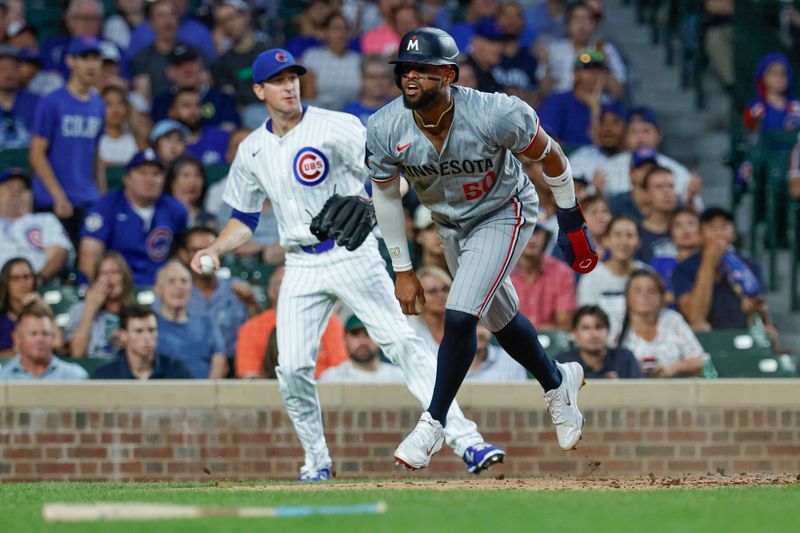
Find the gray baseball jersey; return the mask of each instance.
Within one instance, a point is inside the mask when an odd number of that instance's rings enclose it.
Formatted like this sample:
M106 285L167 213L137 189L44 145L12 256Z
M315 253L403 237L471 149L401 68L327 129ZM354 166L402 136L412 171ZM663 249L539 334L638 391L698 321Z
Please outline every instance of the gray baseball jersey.
M369 118L367 133L367 158L370 175L376 183L389 181L400 173L408 179L422 203L432 211L449 268L454 277L446 307L480 317L491 331L502 329L517 313L519 301L508 275L516 263L532 233L537 218L538 196L514 154L526 149L534 140L539 130L538 117L533 109L518 98L498 93L491 94L460 87L452 87L455 117L439 154L414 121L413 115L398 98Z
M369 117L367 132L367 158L370 175L375 182L388 181L400 173L410 182L421 202L432 211L435 220L442 222L463 223L470 219L480 218L506 205L528 180L520 163L512 154L524 151L531 143L539 129L539 120L534 110L518 98L499 93L490 94L462 87L453 87L454 118L440 155L415 123L412 112L403 105L401 96Z

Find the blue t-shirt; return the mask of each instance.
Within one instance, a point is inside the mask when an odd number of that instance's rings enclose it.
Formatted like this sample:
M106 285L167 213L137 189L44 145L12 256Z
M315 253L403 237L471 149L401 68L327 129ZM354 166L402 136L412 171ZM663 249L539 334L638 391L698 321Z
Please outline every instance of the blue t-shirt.
M230 134L228 132L212 126L204 126L198 139L195 143L187 145L187 153L200 160L204 166L216 164L225 163L225 156L227 151Z
M382 107L371 108L364 106L361 102L356 100L345 105L340 111L351 114L355 116L366 126L369 117Z
M41 97L21 89L17 94L14 104L8 112L0 107L0 150L7 149L26 148L30 146L32 134L34 130L36 109Z
M575 147L592 144L590 135L591 121L591 112L588 106L576 98L573 91L550 94L542 103L537 110L541 124L548 133L569 146Z
M187 228L187 210L181 203L167 195L162 195L156 203L152 220L149 227L145 227L145 222L133 209L125 195L124 188L103 197L93 206L85 218L81 236L88 236L102 241L107 249L119 252L124 256L133 273L134 280L137 286L154 286L156 273L168 260L174 238Z
M158 326L158 339L157 352L184 363L193 379L208 379L211 367L211 357L215 354L224 354L224 342L219 329L209 314L189 315L187 323L179 323L167 320L158 314L157 320Z
M495 80L505 88L519 89L523 90L532 91L537 89L538 83L535 75L538 64L536 60L525 47L521 47L515 55L510 57L503 56L501 63L492 69L492 73Z
M620 193L613 195L608 198L609 208L614 217L623 216L627 216L633 218L637 223L640 226L643 221L643 215L634 202L632 196L632 192L628 191L629 192Z
M176 42L181 42L189 44L201 51L209 62L213 62L215 55L214 43L210 31L206 26L194 19L186 16L181 22L177 32ZM147 20L141 24L132 32L127 54L131 57L154 42L154 33Z
M148 379L191 379L191 375L186 365L182 362L159 353L156 353L153 362L153 367L151 375ZM119 356L113 361L96 369L90 379L137 379L132 373L129 366L128 361L124 354L119 354Z
M746 329L748 325L746 314L741 310L741 299L734 291L726 278L722 276L720 280L714 283L711 305L707 319L712 329ZM693 290L702 259L702 252L698 252L677 265L672 274L672 282L676 301ZM752 260L740 256L743 262L747 265L763 287L764 286L760 266Z
M86 207L98 200L100 196L95 179L95 162L99 140L104 130L105 105L99 94L92 90L87 101L76 99L65 86L41 98L35 116L34 133L48 140L47 157L58 181L73 205L80 207ZM36 177L33 183L34 202L36 207L45 209L52 207L53 201L40 179Z
M637 254L637 258L642 261L652 265L654 258L674 257L677 253L677 249L671 239L668 231L662 234L652 232L640 224L639 230L641 246Z
M677 257L655 257L650 263L651 267L658 273L664 283L668 293L673 293L674 289L672 283L672 275L678 263Z
M215 88L211 87L201 97L201 108L204 124L208 126L217 126L223 123L233 123L238 127L242 124L237 108L236 98ZM170 106L172 102L174 89L157 95L154 99L151 111L151 117L154 123L167 118Z
M5 314L0 314L0 350L7 350L13 347L14 343L12 334L15 329L15 321L10 318Z
M209 314L219 327L224 338L225 348L224 352L230 358L234 358L236 351L236 342L239 328L248 318L247 308L236 296L232 289L232 285L236 280L217 278L218 286L207 301L196 287L192 287L192 294L187 309L189 315Z

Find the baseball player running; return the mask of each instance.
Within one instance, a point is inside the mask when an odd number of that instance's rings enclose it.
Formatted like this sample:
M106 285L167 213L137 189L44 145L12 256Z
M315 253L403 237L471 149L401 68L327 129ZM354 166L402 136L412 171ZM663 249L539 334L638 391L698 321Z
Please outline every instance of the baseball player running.
M250 240L266 198L271 199L279 225L280 244L286 248L286 269L277 308L278 380L286 407L306 455L299 481L318 481L330 479L331 459L323 432L321 409L313 373L321 336L336 300L341 299L365 324L370 335L390 359L400 365L411 392L425 405L431 398L434 385L436 358L412 331L392 291L392 284L370 229L374 226L373 206L361 198L367 176L364 161L365 128L355 116L301 105L298 77L306 72L286 50L274 49L259 54L252 67L254 93L265 103L270 118L242 142L230 169L224 200L234 208L232 217L211 247L197 252L190 266L199 273L210 258L218 269L220 256ZM464 459L470 472L478 472L503 459L503 450L485 443L475 424L465 418L455 402L441 416L447 415L446 441ZM310 232L313 213L327 214L346 203L341 198L349 199L369 219L365 230L353 241L340 238L320 241ZM317 218L315 225L326 225Z
M577 403L578 393L584 382L582 367L576 363L558 364L547 358L533 326L518 310L518 298L508 277L531 235L537 218L538 197L515 154L541 161L546 179L558 204L559 244L572 268L580 272L590 272L598 261L575 196L570 167L559 145L541 128L535 111L518 98L452 86L458 79L457 47L450 34L435 28L421 28L407 33L401 40L394 73L402 95L369 118L367 129L367 163L374 186L373 199L378 223L391 256L396 277L395 294L406 314L415 313L417 300L424 302L422 287L411 269L411 260L407 246L398 177L401 173L409 180L422 203L431 210L454 279L448 298L443 339L438 354L438 366L432 401L416 426L395 451L395 460L412 468L425 468L442 445L445 426L451 422L445 417L476 353L476 326L480 319L494 334L502 347L535 376L545 390L544 398L556 428L559 444L564 451L576 447L584 422Z

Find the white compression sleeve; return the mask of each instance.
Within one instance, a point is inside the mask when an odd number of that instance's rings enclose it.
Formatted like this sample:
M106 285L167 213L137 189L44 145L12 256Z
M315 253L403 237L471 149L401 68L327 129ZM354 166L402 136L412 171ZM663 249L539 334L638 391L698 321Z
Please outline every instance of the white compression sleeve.
M566 167L564 171L561 175L554 177L547 176L543 171L543 176L545 181L549 186L555 198L557 205L563 209L572 209L577 205L577 201L575 193L572 172L568 159L564 158Z
M408 271L413 267L406 237L405 216L401 200L400 177L397 177L388 184L380 184L373 182L373 197L376 219L391 258L394 272Z

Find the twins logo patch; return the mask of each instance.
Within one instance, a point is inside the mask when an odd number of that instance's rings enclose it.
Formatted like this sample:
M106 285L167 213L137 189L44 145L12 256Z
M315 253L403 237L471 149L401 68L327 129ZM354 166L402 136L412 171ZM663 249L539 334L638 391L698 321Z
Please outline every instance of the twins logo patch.
M305 186L315 186L322 182L328 175L330 168L328 160L322 152L312 147L303 147L296 155L293 162L293 172L296 179L299 183Z
M146 245L146 251L149 259L155 262L161 262L168 258L171 247L173 237L173 233L171 229L164 227L157 227L147 236Z
M43 250L44 248L42 236L42 232L41 228L37 227L32 227L27 230L26 235L27 240L32 246L38 250Z

